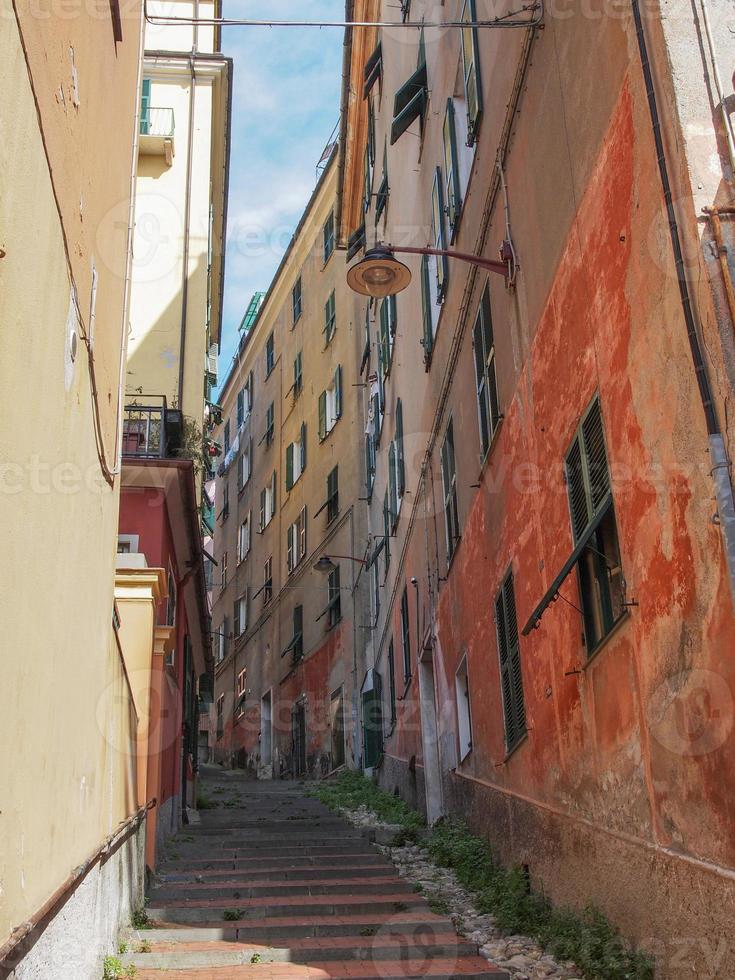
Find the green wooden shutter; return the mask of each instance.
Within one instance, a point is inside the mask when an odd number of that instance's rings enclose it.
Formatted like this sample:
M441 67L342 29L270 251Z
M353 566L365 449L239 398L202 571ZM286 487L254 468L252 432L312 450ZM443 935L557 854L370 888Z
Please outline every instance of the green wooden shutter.
M320 440L324 440L326 436L326 392L322 392L319 396L318 403L318 434Z
M579 541L592 520L608 502L611 486L599 400L597 397L584 415L565 460L565 466L572 523L575 542Z
M396 403L395 416L395 437L397 453L396 452L397 472L397 483L398 493L403 495L405 488L405 468L404 447L403 424L402 401L399 397Z
M301 472L305 471L306 465L307 454L306 445L306 424L302 422L300 436L300 456Z
M364 768L372 768L377 764L382 753L383 735L382 706L380 692L380 686L375 686L378 675L374 673L374 689L362 695L364 742Z
M142 85L141 102L140 131L140 135L146 135L150 133L151 101L151 79L143 79Z
M260 518L259 525L261 530L263 530L265 526L266 502L266 491L264 487L260 494Z
M447 105L443 128L444 160L448 217L450 232L450 239L454 239L454 233L461 209L461 195L459 185L459 175L454 100L450 97L447 101Z
M433 317L431 303L429 259L427 255L423 255L421 263L421 287L422 303L423 325L423 337L424 359L427 364L430 361L433 348Z
M386 576L390 562L390 547L389 543L391 531L390 506L389 503L389 491L386 487L383 505L383 516L385 541L384 548L385 568Z
M379 342L380 354L379 359L384 377L388 374L390 367L389 324L389 318L388 299L383 299L381 303L380 310Z
M237 599L234 603L233 613L234 625L234 631L235 637L240 636L240 603Z
M513 574L509 573L496 600L496 620L507 749L512 748L526 732L525 712L518 629L514 593Z
M396 448L395 441L392 441L389 446L388 463L389 490L390 524L392 528L397 521L398 513L397 480L397 467Z
M476 392L478 408L481 447L483 458L489 448L490 438L490 421L488 415L488 401L486 388L485 359L484 343L481 312L479 311L473 327L473 342L476 376Z
M388 298L388 312L389 330L390 336L395 336L397 328L397 299L395 295L390 295Z
M286 488L288 492L293 486L293 476L294 450L295 448L293 442L286 447Z
M441 167L437 167L435 171L432 193L432 230L433 244L436 249L442 250L446 248L442 175ZM437 301L441 302L445 293L448 277L448 265L447 256L436 256L436 263Z
M396 703L395 666L395 659L393 639L391 639L388 651L389 692L390 715L391 725L395 724L397 718Z
M341 365L338 365L334 375L335 395L335 415L337 419L341 418L342 412L342 370Z

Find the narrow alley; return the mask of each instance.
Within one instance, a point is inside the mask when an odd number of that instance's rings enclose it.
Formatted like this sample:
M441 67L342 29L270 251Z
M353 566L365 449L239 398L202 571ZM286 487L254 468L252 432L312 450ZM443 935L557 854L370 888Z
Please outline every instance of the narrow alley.
M147 908L151 928L138 930L123 961L136 966L136 980L234 978L260 980L317 980L321 978L393 978L420 977L507 978L507 973L498 970L478 955L476 945L457 936L450 919L432 913L424 896L413 891L363 830L356 829L311 797L302 782L249 782L241 773L207 769L203 778L204 795L215 807L201 810L201 825L189 827L170 843Z

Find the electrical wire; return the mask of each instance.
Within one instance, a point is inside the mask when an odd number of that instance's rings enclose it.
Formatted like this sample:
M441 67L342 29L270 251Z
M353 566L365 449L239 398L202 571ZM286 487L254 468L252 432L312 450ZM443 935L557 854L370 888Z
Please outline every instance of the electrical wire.
M484 29L491 28L526 28L538 25L543 18L543 0L527 4L504 15L485 20L404 22L380 21L331 21L285 20L242 18L166 16L148 13L147 0L144 0L145 20L155 26L207 26L288 27L303 28L307 27L326 28L401 28L419 31L424 28ZM518 14L539 12L537 16L518 20L514 19Z

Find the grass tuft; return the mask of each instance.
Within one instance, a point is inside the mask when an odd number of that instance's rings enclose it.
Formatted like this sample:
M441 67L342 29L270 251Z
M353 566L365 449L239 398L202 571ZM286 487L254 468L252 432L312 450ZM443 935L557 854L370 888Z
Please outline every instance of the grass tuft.
M527 876L521 868L504 868L494 860L489 844L483 839L473 836L462 823L446 820L436 825L425 839L424 845L434 863L453 870L462 884L473 894L479 911L493 916L499 928L509 934L522 934L532 937L559 960L572 960L586 980L654 980L654 963L649 956L630 947L600 910L590 906L579 912L563 907L553 907L547 898L530 890ZM380 820L401 826L392 846L418 841L424 820L400 799L378 788L376 784L357 771L344 771L335 779L321 783L310 793L332 809L354 810L364 806L375 813ZM445 900L433 896L429 901L434 911L445 914L448 909Z
M102 980L132 980L135 976L137 971L135 966L131 965L124 967L119 958L115 956L106 956L103 962L103 976Z

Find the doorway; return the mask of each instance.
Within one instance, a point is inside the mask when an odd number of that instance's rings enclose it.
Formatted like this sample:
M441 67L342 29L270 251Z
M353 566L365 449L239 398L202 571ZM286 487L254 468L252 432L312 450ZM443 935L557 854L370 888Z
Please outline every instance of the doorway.
M294 704L292 711L292 746L293 754L292 771L295 778L306 774L306 709L304 701L300 700Z
M331 769L335 770L345 764L345 737L344 714L344 703L343 688L340 688L331 695L330 710L331 745Z
M261 699L260 738L260 765L262 772L261 778L269 778L267 770L272 766L272 712L271 693L269 690Z
M431 827L443 814L443 798L441 780L439 737L437 718L434 669L431 650L425 650L418 664L419 676L419 691L421 711L421 727L425 782L427 822Z

